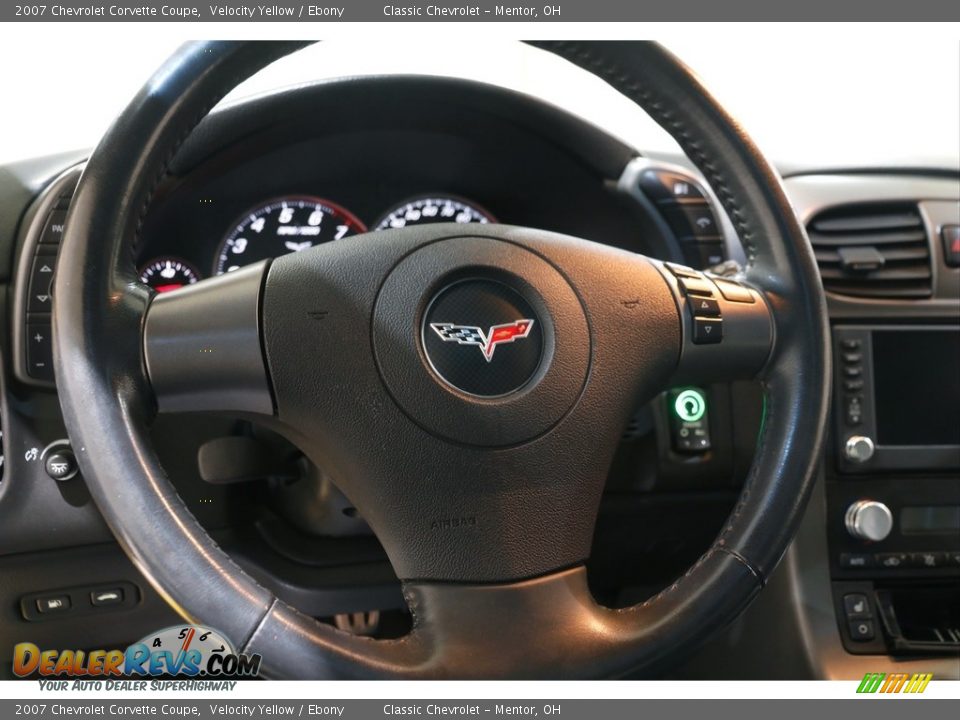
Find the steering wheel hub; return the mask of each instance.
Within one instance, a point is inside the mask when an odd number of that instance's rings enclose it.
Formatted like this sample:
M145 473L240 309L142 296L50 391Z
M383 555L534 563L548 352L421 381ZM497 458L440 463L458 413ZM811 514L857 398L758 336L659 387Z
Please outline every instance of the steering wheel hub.
M542 320L527 300L505 283L480 277L473 277L457 281L440 291L431 302L424 316L421 331L424 354L431 368L442 382L469 395L485 398L502 397L519 391L527 385L539 369L543 355L543 341Z
M488 447L518 444L538 436L559 421L577 399L589 368L590 332L582 306L569 282L543 257L516 243L490 237L499 231L490 228L481 236L422 236L423 231L410 229L420 236L421 246L397 264L385 281L376 302L373 321L373 343L380 372L396 403L424 428L441 437L461 443Z

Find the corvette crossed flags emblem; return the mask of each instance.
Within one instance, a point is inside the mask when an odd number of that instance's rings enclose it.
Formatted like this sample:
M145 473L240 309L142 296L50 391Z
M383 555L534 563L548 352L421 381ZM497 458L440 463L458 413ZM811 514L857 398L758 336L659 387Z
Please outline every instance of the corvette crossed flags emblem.
M455 342L461 345L473 345L479 347L486 361L490 363L498 344L510 343L528 336L534 324L534 319L521 319L510 323L491 326L486 333L480 327L459 325L448 323L431 323L430 327L444 342Z

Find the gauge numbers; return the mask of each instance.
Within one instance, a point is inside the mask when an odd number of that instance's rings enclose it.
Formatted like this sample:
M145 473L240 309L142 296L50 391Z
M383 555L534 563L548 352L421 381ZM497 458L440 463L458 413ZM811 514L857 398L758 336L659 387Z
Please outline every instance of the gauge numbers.
M180 289L182 287L196 283L200 278L198 271L189 263L174 257L160 257L149 262L140 270L140 277L141 281L160 293L168 292Z
M397 206L384 215L382 219L375 225L375 230L381 230L406 227L412 225L447 222L452 223L484 223L496 222L492 215L478 206L467 201L449 196L433 196L413 199Z
M317 245L367 231L364 224L348 210L327 200L306 196L294 196L271 201L248 211L221 243L215 258L214 274L220 275L263 260L305 250Z

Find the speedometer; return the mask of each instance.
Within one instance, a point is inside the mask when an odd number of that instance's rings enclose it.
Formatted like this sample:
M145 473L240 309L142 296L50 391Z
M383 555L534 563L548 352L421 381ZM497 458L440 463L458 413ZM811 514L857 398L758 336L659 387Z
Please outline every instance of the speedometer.
M488 223L496 221L490 213L472 202L449 196L430 196L411 199L393 208L375 225L375 230L406 227L410 225L447 222L458 223Z
M219 275L262 260L305 250L313 246L366 231L364 224L348 210L325 199L306 196L294 196L277 199L251 209L238 222L220 244L215 260L214 273Z

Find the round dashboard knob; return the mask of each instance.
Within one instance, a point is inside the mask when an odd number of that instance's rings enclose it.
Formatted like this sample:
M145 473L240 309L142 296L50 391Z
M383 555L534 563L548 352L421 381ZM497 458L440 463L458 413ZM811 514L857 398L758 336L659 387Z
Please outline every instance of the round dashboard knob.
M852 504L848 509L845 516L845 525L850 535L859 539L878 542L886 538L891 532L893 525L893 517L891 511L884 503L871 500L861 500Z
M847 439L844 448L845 457L852 462L862 463L867 461L873 456L875 449L875 445L873 441L870 437L858 435L854 435Z

